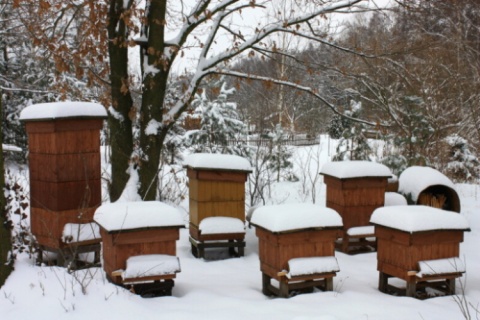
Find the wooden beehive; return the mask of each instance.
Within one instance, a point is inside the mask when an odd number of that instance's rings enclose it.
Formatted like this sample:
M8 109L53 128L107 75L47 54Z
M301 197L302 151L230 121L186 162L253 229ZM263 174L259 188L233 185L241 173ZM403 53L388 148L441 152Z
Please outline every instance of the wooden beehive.
M237 218L245 222L245 185L248 175L251 171L250 165L246 159L233 155L211 154L193 154L188 157L185 163L189 180L189 199L190 225L198 229L199 224L204 218L220 216Z
M418 261L458 257L460 252L460 243L463 242L463 230L436 230L411 233L377 225L375 228L375 234L377 238L377 270L381 271L395 277L408 280L408 272L418 270Z
M288 270L288 261L293 258L308 257L335 256L335 241L340 235L341 228L326 229L322 228L316 229L310 229L276 233L257 226L255 231L259 241L259 250L260 268L262 272L277 280L280 280L279 272L283 270Z
M341 234L342 222L338 213L331 209L310 204L286 204L260 207L253 213L251 222L256 228L256 233L259 243L259 255L262 273L266 274L272 278L279 280L279 271L288 270L288 261L295 258L335 256L335 241Z
M324 180L327 187L326 194L326 206L335 210L341 215L344 223L344 228L347 229L354 227L368 225L371 215L375 209L384 205L384 198L387 181L387 177L368 177L341 179L325 175Z
M165 204L154 201L149 202L133 202L113 203L105 204L98 208L93 219L99 224L102 243L103 267L109 280L117 284L121 284L123 279L119 276L112 276L113 272L119 270L125 270L126 266L126 262L129 257L153 254L176 255L176 242L179 238L179 228L185 227L183 220L177 210Z
M461 208L460 199L456 191L453 182L440 172L432 168L428 167L413 166L408 168L400 175L399 182L399 193L403 194L410 204L425 205L449 211L460 212Z
M383 206L387 182L391 174L389 169L381 164L362 161L343 161L329 163L324 166L321 173L324 177L324 182L326 185L326 206L335 210L340 214L343 220L344 229L347 230L353 227L364 226L369 225L370 216L375 209Z
M419 269L419 262L426 261L459 257L460 253L460 244L463 240L464 232L469 230L468 223L464 217L453 213L430 207L422 206L406 206L385 207L376 210L372 216L372 221L375 225L375 235L377 239L377 268L380 273L399 278L412 283L420 281L414 276Z
M163 254L176 256L176 241L179 240L179 227L165 228L159 227L145 230L139 229L124 231L108 232L105 228L100 228L102 240L103 268L109 280L117 284L122 284L122 278L111 276L114 271L126 268L126 262L129 257L141 255L154 254Z
M85 223L92 222L95 209L101 204L100 133L106 113L101 105L90 103L54 103L31 106L22 111L21 120L25 122L29 145L29 158L31 221L31 229L40 246L53 249L58 249L64 245L61 240L63 229L66 223ZM44 110L38 118L32 110ZM61 113L66 110L73 111Z
M221 170L208 170L187 168L187 175L189 178L189 195L190 223L197 227L203 218L214 216L223 216L237 218L245 222L245 183L249 172L241 172Z

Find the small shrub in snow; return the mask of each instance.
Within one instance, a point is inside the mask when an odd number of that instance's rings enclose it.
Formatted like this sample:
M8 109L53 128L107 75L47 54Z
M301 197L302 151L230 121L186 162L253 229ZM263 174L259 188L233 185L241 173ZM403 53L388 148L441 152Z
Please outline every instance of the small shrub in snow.
M17 254L25 252L31 256L36 250L35 243L30 230L29 219L29 190L24 187L24 179L20 176L18 172L13 172L7 169L5 177L5 195L7 203L5 208L6 212L6 221L7 227L11 229L12 243L12 251L10 257L10 263L14 260Z
M458 182L474 182L480 178L480 162L475 153L475 149L471 146L467 140L456 134L452 134L444 139L446 146L446 161L444 173L455 181Z

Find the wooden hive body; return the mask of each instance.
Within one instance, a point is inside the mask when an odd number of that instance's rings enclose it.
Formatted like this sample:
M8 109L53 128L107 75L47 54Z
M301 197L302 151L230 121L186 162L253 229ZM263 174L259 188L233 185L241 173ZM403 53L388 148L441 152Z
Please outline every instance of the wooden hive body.
M103 124L103 118L63 118L59 119L26 122L26 129L29 140L29 151L31 214L31 225L32 231L40 245L50 248L57 249L62 246L61 236L66 223L85 223L93 221L93 214L95 210L101 203L100 135L100 130Z
M237 218L245 222L245 182L247 179L248 172L221 170L208 170L187 168L187 174L189 178L189 194L190 224L198 227L203 218L219 216Z
M288 260L295 258L310 257L335 256L335 242L340 232L340 228L328 229L309 229L278 233L274 233L263 228L256 226L256 234L259 240L259 255L261 266L261 271L274 279L280 280L279 272L283 270L288 270Z
M179 227L160 227L158 228L138 229L109 232L102 228L100 230L103 244L102 248L103 254L103 267L108 278L114 283L121 284L123 280L119 277L112 277L112 272L122 269L125 270L126 266L126 262L129 257L141 255L156 254L162 254L176 256L176 242L179 238Z
M344 229L348 230L349 228L369 225L370 217L374 210L384 205L385 189L386 190L388 177L374 177L346 178L342 179L327 175L324 175L324 181L327 187L326 194L326 206L335 210L340 214L343 220Z
M379 225L375 225L375 235L377 239L377 269L381 272L408 281L411 276L408 275L409 271L418 271L418 262L420 261L459 257L460 244L463 240L463 230L434 230L411 233L386 227Z

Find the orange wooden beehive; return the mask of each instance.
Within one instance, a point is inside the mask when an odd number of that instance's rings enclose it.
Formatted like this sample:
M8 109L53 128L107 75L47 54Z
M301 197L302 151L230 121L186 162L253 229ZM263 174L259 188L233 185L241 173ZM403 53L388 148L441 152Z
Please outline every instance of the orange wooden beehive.
M374 210L384 206L385 193L388 183L388 179L391 175L390 171L386 166L376 163L364 161L343 161L339 162L331 162L324 165L321 172L324 177L324 182L326 185L326 206L335 210L341 215L343 221L344 231L342 251L348 252L348 237L347 233L350 228L361 227L370 225L370 217Z
M278 273L283 270L288 270L288 260L301 257L335 256L335 240L341 235L338 228L318 228L275 233L257 226L256 229L256 234L259 240L259 256L261 264L261 271L266 274L275 279L280 280Z
M429 281L429 277L418 277L417 275L420 271L419 262L456 258L460 257L460 244L463 240L464 232L469 230L468 223L464 217L458 214L426 206L405 206L383 207L376 210L372 216L372 221L375 225L375 235L377 239L377 268L380 273L379 289L383 292L387 292L388 277L396 277L407 282L406 296L414 296L417 283ZM449 292L454 293L454 279L460 276L463 270L455 270L453 265L453 270L441 272L435 272L434 280L443 279L453 280L450 284Z
M122 276L113 273L118 270L125 270L127 259L134 256L157 254L176 256L176 242L179 238L179 228L186 227L177 209L157 201L148 202L121 202L104 204L96 210L94 218L99 225L102 241L103 267L109 280L117 284L123 284Z
M30 194L31 216L31 229L41 247L55 250L63 247L65 243L61 240L64 227L68 223L82 224L92 222L94 210L101 204L100 136L100 130L106 117L106 112L103 106L94 103L72 102L41 104L30 106L23 110L20 119L25 122L29 143ZM100 243L98 238L95 242Z
M267 206L256 209L252 216L251 224L256 227L256 234L259 240L259 250L260 268L263 275L263 291L267 294L272 291L277 293L270 283L270 279L275 279L285 286L284 292L278 295L287 297L289 288L288 281L298 281L299 279L285 278L285 271L289 271L289 261L296 258L329 257L335 257L335 241L341 235L342 225L340 216L333 210L309 204L287 204L285 205ZM310 274L299 278L307 282L302 284L308 286L314 284L313 280L317 279L320 275ZM327 272L329 280L336 272ZM325 273L320 278L326 277Z
M345 230L353 227L369 225L370 217L374 210L384 205L384 198L388 180L391 175L390 170L382 164L363 161L343 161L339 162L333 162L325 164L321 173L324 177L324 182L326 185L326 203L327 207L335 209L342 217Z

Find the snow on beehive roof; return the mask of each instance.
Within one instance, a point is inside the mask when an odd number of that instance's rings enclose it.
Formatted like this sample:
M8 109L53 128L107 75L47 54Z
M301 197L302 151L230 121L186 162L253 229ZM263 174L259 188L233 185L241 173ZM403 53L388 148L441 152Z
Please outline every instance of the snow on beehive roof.
M427 206L419 205L403 206L396 206L382 207L375 210L372 215L370 221L371 223L411 233L416 232L436 230L469 230L469 224L465 217L460 214Z
M180 211L173 207L164 203L156 201L139 201L135 202L119 202L103 204L95 211L94 220L102 227L108 231L115 231L137 229L160 227L184 227L185 225Z
M420 193L427 188L431 186L438 185L442 185L450 188L454 190L456 189L452 181L440 172L437 170L429 167L413 166L408 168L403 171L399 178L399 192L406 195L410 194L412 201L416 202Z
M343 227L341 216L335 211L336 210L312 204L298 203L300 204L292 203L288 204L263 206L256 209L251 218L251 223L256 226L262 227L273 232L281 232L295 230L314 228Z
M243 171L252 172L252 167L247 159L236 155L218 154L196 153L198 154L194 154L188 155L185 159L183 163L184 167L188 167L194 169L213 169L224 170Z
M81 117L98 117L103 118L107 117L107 113L104 107L100 104L87 102L54 102L52 103L44 103L31 105L22 110L20 114L20 120L24 121L29 120L35 121L36 120Z
M406 205L408 204L407 200L402 194L394 192L385 192L384 201L384 206L391 206L402 205Z
M320 173L326 175L332 176L341 179L351 178L370 177L391 177L392 174L389 168L382 164L368 161L336 161L334 162L329 162L324 164L322 168Z

